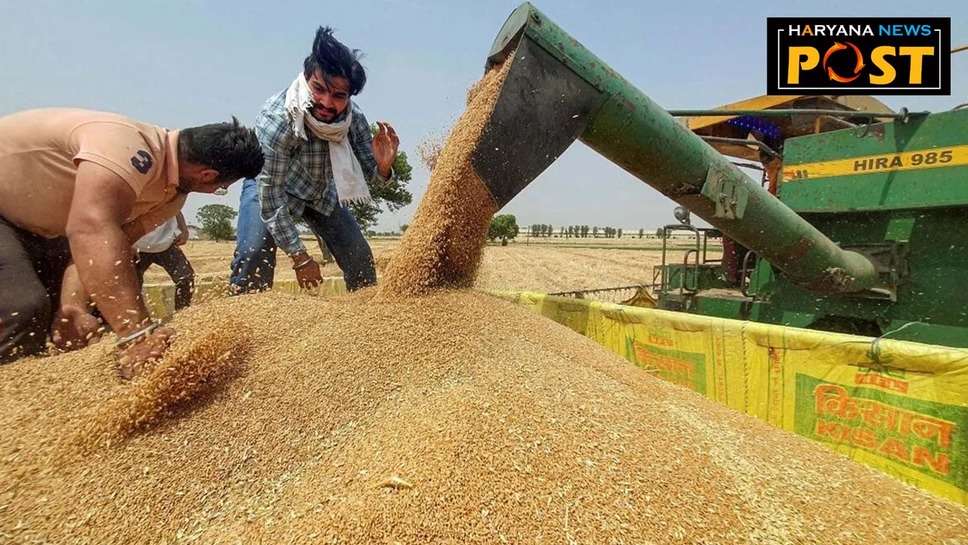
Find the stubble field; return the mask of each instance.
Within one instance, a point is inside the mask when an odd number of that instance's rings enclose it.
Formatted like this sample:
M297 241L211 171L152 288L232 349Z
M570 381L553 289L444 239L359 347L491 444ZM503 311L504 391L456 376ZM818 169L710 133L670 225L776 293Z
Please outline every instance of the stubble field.
M653 280L653 268L661 262L661 242L654 239L563 239L553 238L531 239L524 237L505 246L491 244L485 248L483 262L475 286L486 290L523 290L549 293L645 284L651 284ZM183 248L199 278L216 277L227 277L235 246L234 242L191 241ZM398 246L399 239L379 237L369 240L380 274ZM295 279L288 258L279 252L276 280ZM163 269L154 265L146 275L146 283L167 282L168 278ZM681 262L685 241L676 241L677 250L669 252L669 262ZM335 263L329 262L322 269L323 276L342 276ZM322 260L322 253L313 240L305 240L307 247L317 260ZM710 247L710 257L718 256L718 248Z

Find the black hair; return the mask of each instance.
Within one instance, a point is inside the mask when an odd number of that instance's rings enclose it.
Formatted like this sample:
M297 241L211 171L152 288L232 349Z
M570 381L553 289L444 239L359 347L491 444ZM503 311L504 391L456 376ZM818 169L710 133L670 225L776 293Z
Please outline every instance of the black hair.
M308 81L317 70L322 72L324 78L338 76L348 79L350 95L356 95L361 92L366 82L366 75L365 70L359 61L363 54L357 49L352 50L337 40L333 35L333 29L329 27L319 27L316 33L311 52L304 62L304 76Z
M209 124L180 130L178 138L179 152L179 160L204 165L219 171L219 180L236 180L240 178L253 178L261 172L264 162L262 150L255 131L241 125L234 116L231 122Z

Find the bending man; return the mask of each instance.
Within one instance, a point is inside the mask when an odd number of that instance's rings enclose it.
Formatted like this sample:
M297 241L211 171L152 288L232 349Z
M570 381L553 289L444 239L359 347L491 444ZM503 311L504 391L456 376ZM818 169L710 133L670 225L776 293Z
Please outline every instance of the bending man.
M153 324L143 301L133 259L131 244L178 212L190 191L210 193L261 171L263 159L255 133L234 121L172 131L117 115L77 109L42 109L23 112L0 118L0 363L43 351L51 323L52 305L57 303L65 269L72 259L80 281L113 331L119 336L123 377L146 360L157 357L166 349L173 330ZM61 321L87 316L86 309L62 309Z

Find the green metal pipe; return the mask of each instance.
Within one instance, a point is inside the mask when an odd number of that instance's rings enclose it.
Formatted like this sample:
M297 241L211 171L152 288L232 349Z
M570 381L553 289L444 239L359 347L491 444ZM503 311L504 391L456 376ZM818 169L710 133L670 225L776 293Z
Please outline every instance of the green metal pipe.
M472 162L501 207L522 189L577 138L607 158L693 212L774 265L796 284L820 293L860 292L878 286L878 275L872 262L865 256L840 247L730 163L729 161L527 2L513 12L493 43L487 66L504 62L513 53L514 59L488 126Z

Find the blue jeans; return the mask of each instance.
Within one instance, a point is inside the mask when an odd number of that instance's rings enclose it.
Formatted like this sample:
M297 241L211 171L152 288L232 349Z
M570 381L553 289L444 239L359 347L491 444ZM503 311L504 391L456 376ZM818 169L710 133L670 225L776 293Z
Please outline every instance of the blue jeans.
M262 291L272 287L276 258L276 244L261 217L257 181L247 178L243 183L238 220L237 242L230 281L236 293ZM307 207L303 217L310 229L323 240L343 272L347 289L353 291L376 283L376 274L371 250L356 220L346 208L339 206L327 217Z

